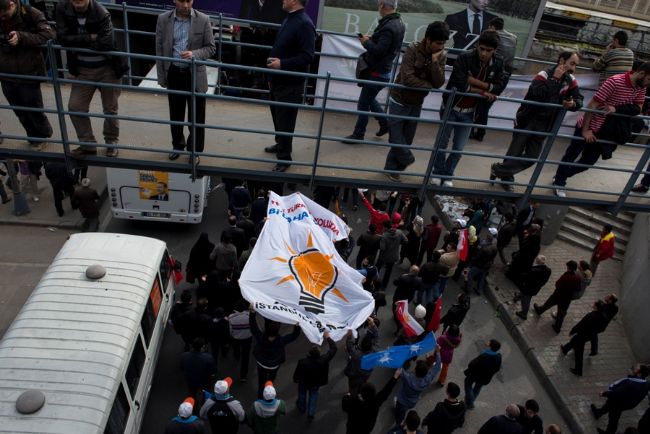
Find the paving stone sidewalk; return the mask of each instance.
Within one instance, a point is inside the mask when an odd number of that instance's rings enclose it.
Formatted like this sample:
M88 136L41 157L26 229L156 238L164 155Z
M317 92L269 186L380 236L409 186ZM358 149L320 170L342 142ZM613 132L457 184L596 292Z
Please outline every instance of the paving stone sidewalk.
M575 365L572 351L566 357L561 354L560 345L569 342L569 331L592 307L594 301L603 298L610 293L620 294L623 263L612 260L602 262L590 285L581 299L572 302L560 333L556 334L552 327L551 309L540 316L534 313L532 303L527 321L523 321L514 314L520 309L520 304L512 302L517 287L504 274L504 267L497 258L489 277L488 297L498 310L499 315L511 332L550 395L556 398L558 408L563 414L574 434L596 433L596 427L605 428L607 421L606 415L598 421L592 416L589 406L592 402L599 406L605 401L598 395L612 382L629 374L632 366L637 362L628 343L620 313L610 324L606 331L599 335L599 354L593 358L589 356L589 342L586 346L582 378L576 376L568 370ZM557 239L550 246L542 246L541 253L547 257L547 264L552 270L552 275L547 284L533 300L541 305L553 291L555 282L566 269L565 263L570 260L589 260L591 252ZM635 426L648 405L645 401L635 409L624 412L619 424L620 433L628 426ZM516 247L516 237L510 246Z

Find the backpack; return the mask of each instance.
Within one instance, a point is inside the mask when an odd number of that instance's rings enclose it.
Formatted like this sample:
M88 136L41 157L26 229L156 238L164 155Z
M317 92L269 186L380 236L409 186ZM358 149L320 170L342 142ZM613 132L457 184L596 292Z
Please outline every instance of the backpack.
M216 401L209 409L207 416L213 433L231 434L238 433L239 423L231 408L227 404L235 399L231 397L229 399Z

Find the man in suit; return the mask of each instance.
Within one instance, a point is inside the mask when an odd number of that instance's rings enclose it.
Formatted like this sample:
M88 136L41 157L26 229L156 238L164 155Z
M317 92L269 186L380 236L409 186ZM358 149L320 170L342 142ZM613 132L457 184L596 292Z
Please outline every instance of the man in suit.
M160 200L165 201L169 200L168 195L168 193L167 184L163 182L158 182L156 188L156 193L150 196L148 200Z
M457 32L453 35L454 43L454 48L467 50L473 47L479 36L483 31L488 29L488 23L497 16L485 10L489 4L489 0L469 0L466 9L457 13L446 16L445 21L449 26L451 30Z
M192 8L193 0L175 0L175 9L158 15L156 30L156 55L178 59L178 61L160 60L156 61L158 81L161 87L171 90L191 92L192 74L191 64L180 60L205 60L211 58L216 50L214 38L208 16ZM190 149L194 140L196 152L202 152L204 148L204 127L195 127L195 137L190 133L186 141L182 125L171 125L172 142L173 150L169 155L169 160L176 160L179 156L178 150ZM188 121L192 120L192 99L190 95L168 94L170 120L181 122L185 121L185 109L187 105ZM195 92L205 93L208 89L206 65L196 65ZM197 124L205 124L205 114L206 98L195 96L195 103L196 110L195 120ZM198 156L195 161L198 165Z

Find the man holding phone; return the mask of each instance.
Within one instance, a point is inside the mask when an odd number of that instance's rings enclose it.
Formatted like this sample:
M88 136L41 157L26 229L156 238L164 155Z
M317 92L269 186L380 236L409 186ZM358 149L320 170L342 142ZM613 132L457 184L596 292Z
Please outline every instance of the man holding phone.
M292 71L306 73L314 58L316 32L313 24L304 9L308 0L282 0L282 6L284 11L288 13L279 30L274 44L267 60L267 67L274 70ZM298 104L302 102L304 87L305 77L274 74L270 74L269 79L271 101ZM275 145L266 147L264 152L275 153L279 161L272 170L276 172L284 172L290 167L292 147L292 136L275 135ZM298 111L298 107L288 107L271 105L270 108L274 125L276 132L294 133Z
M565 51L560 54L556 65L537 74L529 87L524 100L549 103L560 104L567 110L576 111L583 106L583 97L580 92L577 80L573 75L580 61L578 54L572 51ZM522 103L516 114L515 128L540 132L549 132L557 117L561 112L558 108L534 105ZM506 156L532 158L539 158L546 136L523 132L514 131ZM514 175L533 165L534 161L515 160L507 158L501 163L496 163L491 166L490 181L500 177L502 181L514 182ZM506 191L514 191L513 184L501 184Z

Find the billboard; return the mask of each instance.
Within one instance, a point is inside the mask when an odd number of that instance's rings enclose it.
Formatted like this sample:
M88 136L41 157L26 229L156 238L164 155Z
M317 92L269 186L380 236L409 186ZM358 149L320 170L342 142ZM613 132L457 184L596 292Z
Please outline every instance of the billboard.
M169 175L167 172L157 171L150 171L140 170L138 173L139 199L148 200L169 201Z

